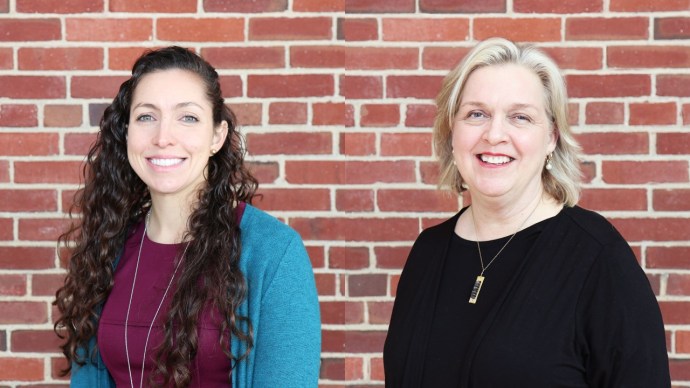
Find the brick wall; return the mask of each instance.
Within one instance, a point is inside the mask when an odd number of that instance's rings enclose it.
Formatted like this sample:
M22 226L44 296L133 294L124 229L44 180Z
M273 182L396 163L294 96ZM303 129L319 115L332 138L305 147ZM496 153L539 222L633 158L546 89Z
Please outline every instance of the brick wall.
M323 316L322 387L383 385L381 351L400 269L418 232L455 212L462 201L435 191L436 169L430 139L434 97L444 75L477 40L500 34L514 40L536 42L554 56L566 74L571 100L571 122L585 150L587 182L581 205L600 211L615 223L632 245L659 298L664 317L674 385L690 387L690 182L690 0L593 0L571 1L511 0L148 0L0 0L0 387L66 385L55 372L63 365L51 327L56 313L50 304L65 267L55 258L55 239L65 225L64 213L79 182L80 163L94 135L100 115L142 48L178 44L196 49L220 70L227 100L239 116L264 198L256 203L298 229L306 243L315 269Z

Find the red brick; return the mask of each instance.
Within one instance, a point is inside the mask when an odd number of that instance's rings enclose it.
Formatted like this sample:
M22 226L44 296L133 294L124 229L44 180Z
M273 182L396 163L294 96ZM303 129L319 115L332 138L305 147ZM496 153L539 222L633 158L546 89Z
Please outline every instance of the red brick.
M631 210L647 210L647 195L645 189L625 189L603 188L588 188L583 190L580 205L586 208L600 211Z
M439 166L437 162L420 162L420 174L422 182L426 184L436 185L438 183L439 175Z
M377 195L377 201L378 207L381 211L404 212L455 212L459 209L457 197L449 192L444 192L436 190L404 189L379 189Z
M362 357L347 357L345 360L345 380L348 381L361 380L364 378L363 365L364 363ZM359 387L361 388L367 388L366 387Z
M470 26L468 18L454 18L449 16L441 19L436 18L432 19L428 18L384 18L382 26L382 39L385 41L423 41L434 42L447 41L451 42L464 41L469 38L469 28Z
M390 295L391 297L395 297L396 295L398 284L400 279L400 275L391 275L389 279L389 283Z
M64 151L66 155L86 155L94 143L96 139L96 133L69 133L65 134L64 141Z
M680 330L676 332L676 353L690 353L690 331L680 331Z
M345 380L345 358L322 358L319 377L322 379L331 380ZM333 336L328 333L328 338L324 338L324 340L332 338L338 338L340 345L333 348L330 350L341 352L342 350L342 342L344 342L344 332L337 332L338 336ZM330 346L332 341L328 341ZM318 387L323 387L320 383ZM338 386L333 388L339 388Z
M685 125L689 125L690 123L690 104L684 104L682 108L682 114L681 112L683 124Z
M658 183L673 182L688 182L688 163L685 161L603 161L602 166L603 179L606 183L617 184L615 183L628 184Z
M367 302L369 321L369 323L374 324L387 324L389 323L393 305L393 302L375 302L371 301Z
M312 125L334 125L343 126L345 117L345 104L338 102L327 102L323 103L313 103L312 108L313 112Z
M388 0L384 2L372 0L345 0L345 14L354 13L396 13L415 12L415 0Z
M393 269L402 269L407 259L410 250L410 246L396 247L383 246L381 247L375 247L374 250L376 258L376 268Z
M322 323L327 324L350 324L363 323L364 319L364 308L362 302L327 301L325 301L320 303Z
M160 13L195 13L197 10L197 0L152 0L142 1L120 0L109 0L109 10L112 12Z
M383 347L387 333L385 330L377 331L371 330L367 331L351 330L346 334L345 351L349 353L371 353L380 352ZM369 387L361 387L364 388L371 388Z
M649 12L672 11L687 11L689 6L687 0L657 0L652 2L647 0L610 0L610 4L609 7L610 11L635 12Z
M609 132L607 133L585 133L577 135L577 140L583 148L583 151L588 154L601 154L605 155L626 154L649 154L649 134L645 132L626 132L622 133L618 132Z
M3 155L12 156L38 156L55 155L59 153L59 135L56 133L0 133L0 143L5 145L2 150Z
M57 194L56 190L44 189L0 189L0 211L13 212L30 212L53 211L57 211Z
M431 133L385 133L381 135L381 155L386 156L432 156L432 142Z
M624 103L608 102L591 102L586 104L585 111L586 116L585 123L588 124L623 124L625 117L625 108Z
M239 103L237 104L229 104L230 108L236 116L238 125L242 126L251 125L260 125L262 122L262 104L258 103Z
M405 122L405 127L424 127L428 128L433 126L436 113L436 105L409 104L406 109Z
M385 377L383 359L379 357L372 357L370 360L370 376L372 380L377 381L384 381Z
M7 127L35 127L38 123L38 110L36 105L30 104L0 104L0 126ZM3 155L8 155L7 151L3 150ZM10 134L6 135L0 134L0 137L6 137Z
M287 10L287 0L254 0L250 1L242 0L203 0L203 9L207 12L222 12L245 13L281 12Z
M14 18L0 18L0 41L9 42L46 41L60 40L62 37L60 19L56 18L36 19L25 19L13 17Z
M48 323L48 318L47 312L48 310L48 305L43 302L22 302L0 301L0 311L4 312L0 316L0 324L31 324ZM2 376L2 371L4 368L0 367L0 376Z
M345 50L345 68L349 70L382 70L405 69L416 69L418 66L418 56L419 50L415 48L381 47L356 47L348 46Z
M690 154L690 133L657 133L657 153L662 154Z
M340 0L293 0L292 10L298 12L343 12L345 9L344 1Z
M561 69L594 70L601 69L603 65L603 52L601 48L591 47L545 47L543 49L557 64Z
M342 18L338 20L338 39L350 42L355 41L363 41L378 40L378 20L371 18Z
M235 42L244 41L244 19L238 18L205 18L201 19L183 18L161 18L157 20L156 30L158 39L176 42Z
M690 302L676 301L659 301L659 306L662 312L663 320L666 325L683 324L690 321Z
M345 57L344 48L340 46L294 46L290 48L290 66L293 68L343 68L345 64Z
M658 211L686 211L690 210L690 189L665 189L653 190L653 208Z
M506 11L506 0L465 1L449 0L421 0L419 4L421 12L436 13L490 13L495 12L502 13Z
M53 330L17 330L12 332L10 340L10 347L13 352L42 353L48 352L53 353L58 349L62 342Z
M544 42L547 41L561 41L561 22L559 18L552 18L546 17L544 18L475 18L473 28L473 36L475 39L482 40L492 37L501 36L514 41Z
M662 96L667 96L690 97L690 75L686 74L671 75L665 74L657 75L657 95Z
M252 133L247 135L247 149L254 155L279 154L330 154L332 150L332 134L328 132L319 132L315 133L309 132L283 132L281 133Z
M0 48L0 69L6 70L11 69L14 67L14 54L12 49L10 48Z
M368 268L370 263L369 250L367 247L331 247L329 251L329 268L334 269L346 269L350 270L359 269L364 269Z
M63 285L65 276L64 274L32 274L32 280L31 295L36 296L47 296L54 297L57 289Z
M608 75L575 74L565 76L568 87L568 93L570 97L580 98L589 97L622 97L645 96L650 95L651 91L651 80L649 75L639 74L614 74Z
M383 81L381 77L375 76L355 76L347 75L340 78L340 95L348 99L377 99L383 97Z
M329 296L335 295L336 289L335 275L327 273L316 273L315 276L316 287L318 291L318 295L324 296L328 295Z
M22 296L27 294L27 282L26 275L0 274L0 296Z
M10 218L0 218L0 240L5 241L13 240L14 235L13 226L13 220ZM0 265L0 267L6 269L5 265ZM2 256L0 256L0 262L3 262ZM2 161L0 161L0 165L3 165ZM1 252L3 248L0 248L0 252Z
M297 188L293 189L273 188L263 188L259 190L260 197L255 198L255 202L261 209L269 211L274 210L284 211L305 210L317 211L330 209L330 193L328 189L313 189Z
M41 381L44 377L44 359L40 358L32 358L20 357L22 358L16 357L0 357L0 381ZM8 311L2 310L6 313Z
M417 220L408 218L367 218L317 217L303 218L295 217L290 220L290 225L298 231L304 240L326 240L349 241L409 241L415 238L419 232ZM351 293L350 296L358 296Z
M372 190L360 189L338 189L336 192L336 210L343 212L355 212L374 211L374 193Z
M435 70L449 70L456 67L465 56L469 52L470 48L464 47L425 47L422 54L422 66L424 69Z
M607 62L609 67L626 68L685 68L690 67L690 47L684 46L613 46L607 48Z
M131 69L137 58L138 58L147 51L156 47L108 47L108 68L114 70L131 70Z
M579 123L579 104L575 103L570 103L566 106L568 106L568 110L567 115L568 124L572 126L577 126Z
M676 359L670 358L669 365L670 373L674 380L690 380L690 359Z
M15 162L15 182L20 183L71 183L75 184L79 183L79 177L81 169L81 162L63 161L28 161L26 162Z
M299 102L274 102L269 105L269 124L307 124L307 104ZM285 141L290 139L281 139ZM302 153L309 153L307 152L299 152Z
M565 32L566 40L639 40L648 38L649 22L648 18L644 17L631 17L627 18L619 17L612 18L592 17L572 17L566 19Z
M71 96L77 98L113 98L117 93L121 84L129 78L128 76L73 76L71 82Z
M324 247L320 246L306 246L307 253L314 268L325 268L325 258Z
M690 17L668 17L666 18L654 18L654 40L669 39L690 39Z
M667 280L667 288L666 290L667 294L672 295L686 296L690 295L690 275L680 274L669 274Z
M398 125L400 122L400 109L399 105L389 104L365 104L361 106L361 113L360 125L363 127L390 127Z
M57 105L47 104L44 108L44 118L43 125L46 127L77 127L81 126L83 122L82 113L82 105Z
M62 76L0 76L0 95L7 98L22 99L57 99L66 97L66 89L65 78Z
M224 98L243 97L243 82L241 76L237 75L220 75L219 80L223 96Z
M281 47L212 47L208 48L202 48L201 55L218 69L242 69L281 68L285 67L285 50Z
M65 22L66 40L71 41L88 41L99 42L97 41L130 42L149 41L153 32L153 21L149 18L67 18Z
M54 242L67 228L69 224L69 221L65 219L20 219L18 224L19 238L20 240L33 241L45 241Z
M387 289L388 279L386 274L359 274L355 275L350 275L347 277L348 285L348 297L354 297L379 296L383 296L387 295Z
M69 388L69 382L70 376L61 376L60 372L66 369L68 365L67 360L63 357L59 357L50 359L51 365L51 375L52 379L65 382L65 385L53 385L43 388Z
M333 95L334 91L334 80L332 75L322 74L297 74L295 75L249 75L247 82L247 95L250 97L312 97Z
M18 51L18 64L20 70L95 70L103 68L103 49L99 48L81 48L72 47L68 48L20 48Z
M539 0L514 0L513 5L513 11L520 13L552 13L561 14L584 13L601 12L603 9L603 0L586 0L574 1L554 2Z
M354 119L355 112L354 107L352 104L346 104L345 107L345 126L348 127L354 127L355 124Z
M583 178L583 182L586 183L591 183L594 178L597 177L597 169L595 163L590 161L585 161L580 163L580 169L582 172Z
M323 17L280 18L273 17L271 18L252 18L249 22L249 39L258 41L263 40L278 40L282 41L297 40L327 40L332 38L332 22L331 18Z
M16 8L17 12L26 13L52 13L56 14L77 13L87 13L104 12L104 0L69 0L58 2L47 2L43 0L16 0Z
M309 161L289 160L285 162L286 180L293 184L368 184L380 182L390 183L397 182L415 182L415 167L413 161L326 161L311 160Z
M275 182L279 175L279 168L276 162L249 162L248 167L251 172L258 181L262 184L272 183Z
M667 103L630 103L629 107L630 112L629 125L671 125L676 123L677 119L676 104L672 102Z
M396 98L407 98L432 99L436 97L442 85L443 76L388 76L386 92L387 97Z
M649 241L663 242L664 241L682 241L690 239L690 219L684 218L622 218L611 220L628 242Z

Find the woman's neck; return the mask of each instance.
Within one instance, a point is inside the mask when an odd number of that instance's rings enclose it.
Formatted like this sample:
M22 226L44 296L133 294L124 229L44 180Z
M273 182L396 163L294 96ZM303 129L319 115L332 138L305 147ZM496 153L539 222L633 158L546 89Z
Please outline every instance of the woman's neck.
M151 213L148 220L147 235L151 240L160 243L169 244L182 242L188 229L188 220L191 213L191 205L187 203L180 203L177 201L166 200L165 198L152 198L152 202Z

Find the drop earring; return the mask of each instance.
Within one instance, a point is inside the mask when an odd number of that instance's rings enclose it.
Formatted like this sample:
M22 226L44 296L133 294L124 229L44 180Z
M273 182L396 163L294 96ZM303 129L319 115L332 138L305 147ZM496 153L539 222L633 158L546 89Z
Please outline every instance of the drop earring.
M552 153L551 153L547 155L546 160L545 169L548 171L552 170L553 167L552 162Z

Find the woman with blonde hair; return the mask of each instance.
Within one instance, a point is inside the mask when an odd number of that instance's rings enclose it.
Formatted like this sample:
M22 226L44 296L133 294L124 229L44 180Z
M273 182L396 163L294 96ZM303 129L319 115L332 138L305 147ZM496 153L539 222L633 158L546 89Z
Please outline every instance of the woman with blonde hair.
M440 184L458 193L468 192L471 204L443 223L423 231L414 244L400 278L384 352L386 387L670 387L670 381L663 323L654 294L629 245L604 217L577 206L580 188L579 147L568 126L566 85L555 63L536 47L517 45L504 39L494 38L479 43L445 79L437 100L438 110L433 132L435 148L440 162Z

